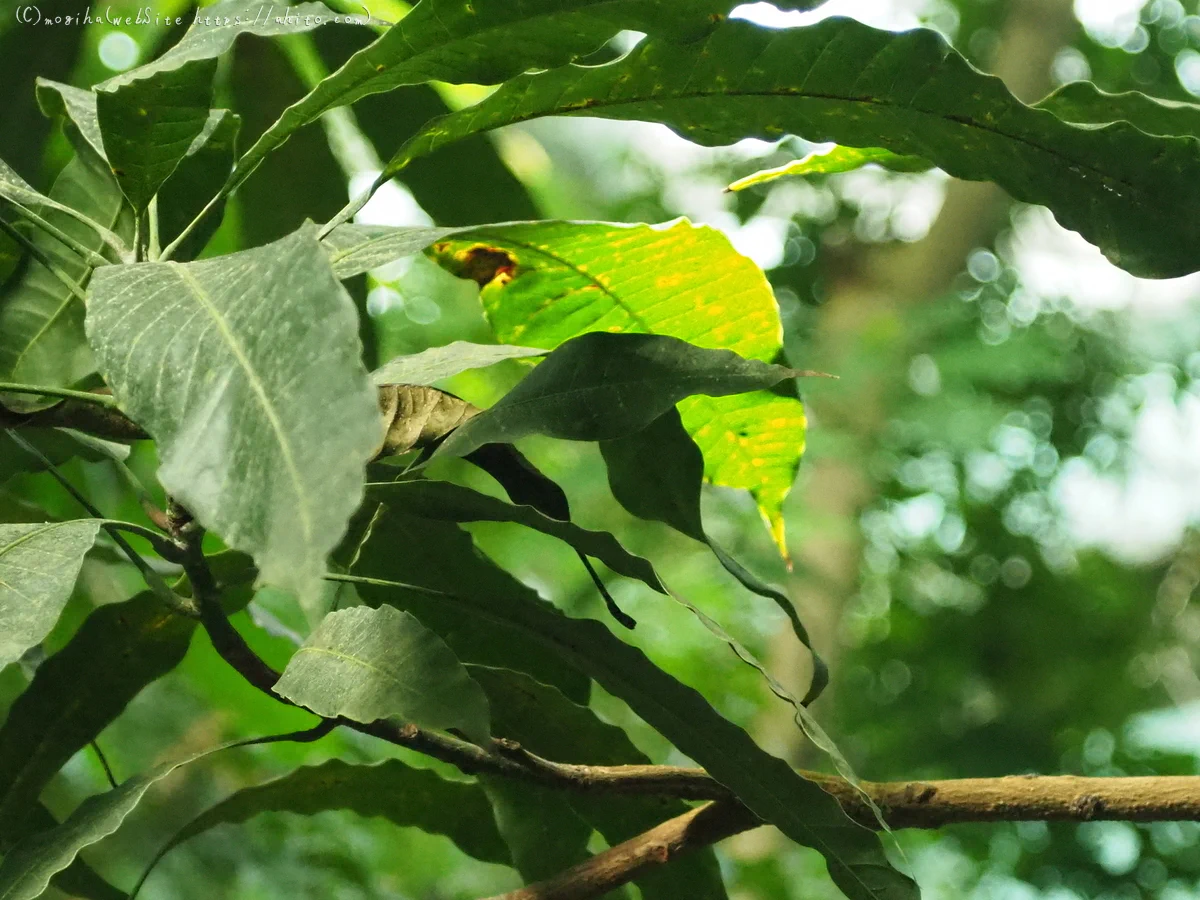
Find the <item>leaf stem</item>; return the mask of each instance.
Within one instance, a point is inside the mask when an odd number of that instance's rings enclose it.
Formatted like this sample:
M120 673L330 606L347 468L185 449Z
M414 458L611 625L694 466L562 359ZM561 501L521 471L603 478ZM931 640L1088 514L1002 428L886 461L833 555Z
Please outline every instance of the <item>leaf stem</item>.
M26 206L14 203L13 206L19 210L23 218L78 254L92 267L108 264L108 260L94 250L62 230L49 221Z
M213 197L181 232L178 236L167 245L158 256L158 261L163 262L170 260L175 252L183 242L199 225L203 220L234 187L228 180Z
M73 280L57 266L43 250L36 245L18 229L4 219L0 218L0 230L6 233L16 241L35 259L40 263L72 293L80 301L86 303L86 295L81 285Z
M76 400L111 409L117 408L117 401L110 395L51 386L35 385L11 382L0 382L0 393L26 394Z

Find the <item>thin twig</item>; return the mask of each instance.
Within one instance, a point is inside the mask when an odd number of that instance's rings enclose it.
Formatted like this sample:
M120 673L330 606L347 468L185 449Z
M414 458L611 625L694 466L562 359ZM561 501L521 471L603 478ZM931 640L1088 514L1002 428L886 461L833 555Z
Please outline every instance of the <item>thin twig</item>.
M26 206L14 203L13 206L20 211L22 217L30 223L58 241L77 254L89 265L93 267L109 264L109 261L96 251L65 232Z
M118 783L106 758L99 745L97 740L92 740L89 745L101 766L109 783L110 787L114 789L118 787Z

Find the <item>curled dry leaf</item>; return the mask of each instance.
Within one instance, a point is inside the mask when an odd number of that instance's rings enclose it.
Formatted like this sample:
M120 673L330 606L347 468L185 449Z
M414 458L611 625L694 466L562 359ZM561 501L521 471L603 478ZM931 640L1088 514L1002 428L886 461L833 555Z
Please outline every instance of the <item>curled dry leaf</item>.
M384 428L384 435L377 455L398 455L413 449L421 449L433 444L481 411L478 407L452 394L431 387L393 384L380 386L379 395Z

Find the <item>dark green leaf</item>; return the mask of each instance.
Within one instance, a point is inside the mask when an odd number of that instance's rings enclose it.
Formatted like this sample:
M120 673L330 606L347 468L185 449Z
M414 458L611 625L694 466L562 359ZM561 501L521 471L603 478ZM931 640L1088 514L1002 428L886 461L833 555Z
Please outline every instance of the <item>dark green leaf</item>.
M485 776L480 779L490 801L497 826L510 851L514 865L526 883L532 883L554 876L590 857L587 846L593 829L577 815L564 795L551 789L538 785Z
M149 76L98 87L96 101L97 118L108 161L125 195L138 213L143 211L188 152L208 121L216 58L194 60L177 68L162 69Z
M380 444L381 430L376 392L360 360L354 305L334 278L311 227L266 247L193 263L150 263L100 268L93 282L87 316L88 334L106 378L123 409L157 439L162 485L230 546L253 554L265 582L310 597L319 591L326 556L343 536L348 518L361 501L364 464Z
M0 525L0 669L18 659L25 651L39 643L54 626L72 591L85 555L92 547L100 524L90 519L56 523Z
M395 758L369 765L353 765L335 758L318 765L299 768L279 778L238 791L188 822L160 849L139 882L139 886L161 858L179 844L218 825L243 823L264 812L286 812L309 816L328 810L349 810L365 817L382 817L398 826L419 828L424 831L449 837L459 848L476 859L504 865L512 863L507 848L495 826L487 798L477 785L443 778L432 771L413 768Z
M525 749L556 761L594 765L648 764L650 760L635 747L621 728L603 722L588 708L572 702L554 688L539 683L525 675L513 671L472 666L468 670L489 696L494 729L498 735L518 741ZM688 806L681 801L655 797L627 797L574 794L568 799L577 812L603 835L611 847L687 811ZM708 849L673 860L669 867L658 867L637 881L644 900L724 900L726 895L715 853Z
M543 356L547 353L543 349L504 345L488 345L476 344L465 341L456 341L448 345L432 348L416 354L396 357L371 374L376 384L401 384L430 386L441 380L468 370L488 367L506 359Z
M758 816L776 826L798 843L815 848L825 857L835 883L852 900L917 897L916 885L889 865L876 835L850 820L831 796L797 774L786 762L760 749L745 731L720 716L701 695L652 664L641 651L622 642L598 621L576 619L511 596L481 593L441 596L438 601L463 615L469 612L516 628L554 651L595 679L734 793ZM374 536L360 556L358 571L367 576L385 579L387 545L372 547ZM396 594L403 594L404 585L396 585Z
M52 879L53 886L73 897L86 898L86 900L126 900L127 894L108 883L81 858L76 858L69 866L56 874ZM60 824L42 804L35 806L30 816L26 821L27 834L52 830ZM6 852L9 848L9 842L0 835L0 852Z
M727 11L737 4L722 0L700 2L648 0L533 0L516 4L508 0L425 0L369 46L354 54L341 68L317 85L306 97L291 105L240 159L226 188L234 188L273 150L326 111L368 95L429 81L494 85L529 69L555 68L594 50L624 28L688 39L697 37L711 24L710 14Z
M660 121L703 145L724 145L749 136L773 140L791 132L809 140L886 149L922 157L961 179L994 181L1019 200L1049 206L1061 223L1098 245L1110 260L1136 275L1171 278L1200 268L1200 224L1192 213L1200 201L1200 144L1194 138L1154 136L1122 121L1102 127L1074 125L1017 101L998 78L977 72L935 32L921 29L898 33L876 30L850 19L833 18L805 28L765 29L740 21L725 22L703 41L682 45L649 38L616 64L591 68L571 67L515 78L480 104L433 122L396 154L379 179L381 183L414 159L458 138L503 125L555 114Z
M433 729L458 729L483 745L489 739L489 717L486 697L441 638L408 613L389 607L355 607L328 614L292 658L274 688L276 693L326 718L343 717L366 723L392 717Z
M178 768L216 751L208 750L179 761L165 764L127 779L118 787L105 793L88 797L63 824L54 829L28 837L13 848L0 865L0 900L34 900L44 892L54 875L70 866L82 849L99 841L118 830L149 788Z
M669 410L641 431L616 439L599 442L613 495L629 512L643 519L662 522L690 537L707 544L725 569L749 590L776 603L788 617L798 638L811 650L811 642L793 604L783 592L766 584L738 562L704 531L701 514L701 493L704 463L699 450L684 428L677 411ZM805 703L817 698L828 682L828 669L813 652L814 675Z
M90 615L67 646L41 664L29 688L16 700L0 732L0 836L11 842L15 836L28 832L26 824L46 783L76 753L96 737L146 685L175 667L186 653L195 624L171 613L148 592L126 602L103 606Z
M456 430L436 452L441 455L466 455L486 443L510 443L535 433L568 440L605 440L638 431L684 398L695 394L722 396L767 388L798 373L786 368L743 358L731 351L703 349L677 339L659 335L592 332L566 342L496 404Z
M160 191L158 206L161 241L164 245L175 238L195 217L216 192L232 168L241 118L227 110L211 110L206 126ZM199 253L220 224L223 203L191 233L176 253L176 259L192 259Z
M368 496L394 509L427 519L457 522L487 521L519 524L557 538L584 555L598 559L615 572L639 580L660 593L667 593L650 562L627 551L611 533L585 529L571 522L552 518L531 506L514 505L463 486L441 481L415 480L368 484Z
M1081 81L1064 85L1036 104L1036 108L1045 110L1070 123L1105 124L1118 121L1128 122L1148 134L1200 137L1200 104L1175 101L1151 97L1135 91L1116 94L1104 92L1091 82Z
M354 572L367 565L372 575L436 591L511 598L511 602L534 605L548 610L553 608L532 591L476 550L469 535L450 523L423 519L368 503L352 524L352 540L337 553L337 561ZM462 662L524 671L543 683L554 685L574 701L586 702L591 685L585 675L515 627L468 610L453 609L426 590L403 591L358 584L359 595L374 606L386 602L414 614L422 624L440 634Z

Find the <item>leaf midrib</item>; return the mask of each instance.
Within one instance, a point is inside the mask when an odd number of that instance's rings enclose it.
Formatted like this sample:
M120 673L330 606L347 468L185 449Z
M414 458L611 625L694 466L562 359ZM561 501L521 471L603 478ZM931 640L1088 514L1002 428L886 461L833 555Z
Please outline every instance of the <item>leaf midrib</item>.
M313 544L313 531L307 491L296 462L289 439L277 412L238 338L219 309L186 266L175 263L166 263L176 271L204 311L207 312L245 376L274 434L297 499L294 509L300 520L306 546Z

